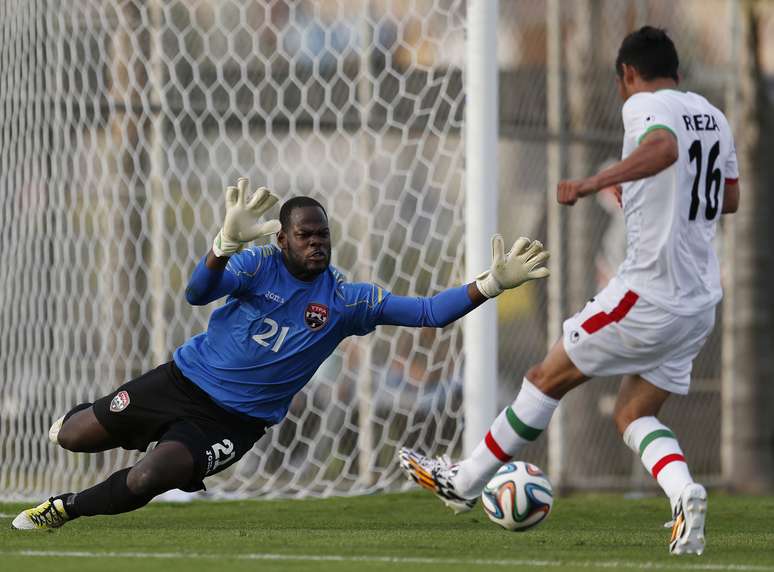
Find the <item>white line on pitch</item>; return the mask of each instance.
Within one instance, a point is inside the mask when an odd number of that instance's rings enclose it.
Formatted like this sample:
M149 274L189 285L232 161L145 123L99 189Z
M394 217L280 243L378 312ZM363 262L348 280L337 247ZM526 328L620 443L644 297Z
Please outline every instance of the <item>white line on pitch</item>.
M7 556L38 557L105 558L205 559L222 560L306 561L317 562L356 562L412 564L506 566L562 567L567 566L588 568L665 569L697 571L774 572L774 567L742 564L680 564L673 562L584 561L493 559L460 559L416 557L323 555L301 555L258 553L232 554L161 552L95 552L73 551L44 551L24 550L22 551L0 551L0 555Z

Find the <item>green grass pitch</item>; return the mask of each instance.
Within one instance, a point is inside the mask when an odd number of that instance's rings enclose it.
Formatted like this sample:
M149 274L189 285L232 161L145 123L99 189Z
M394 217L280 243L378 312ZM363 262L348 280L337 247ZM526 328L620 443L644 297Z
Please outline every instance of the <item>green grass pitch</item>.
M511 570L526 571L567 570L685 570L774 572L774 498L732 497L710 493L707 551L701 557L672 557L667 552L668 530L661 528L667 514L666 502L661 497L628 500L619 495L577 495L558 499L549 520L527 533L509 533L490 523L480 508L456 517L429 494L415 493L320 500L217 502L178 504L155 503L134 513L111 517L82 518L54 532L22 532L10 530L9 522L24 505L0 503L0 568L3 572L136 571L317 571L446 571Z

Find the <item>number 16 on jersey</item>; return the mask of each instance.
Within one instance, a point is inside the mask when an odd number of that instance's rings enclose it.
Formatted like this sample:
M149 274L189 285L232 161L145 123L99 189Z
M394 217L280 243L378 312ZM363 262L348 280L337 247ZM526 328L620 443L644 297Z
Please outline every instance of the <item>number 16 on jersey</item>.
M708 155L707 170L704 176L704 188L706 204L705 213L706 220L713 220L717 215L719 208L719 194L723 180L721 170L715 164L720 152L720 142L716 141L711 147ZM700 204L699 192L702 175L703 154L701 141L696 139L689 148L689 161L695 164L696 173L693 180L689 216L689 220L694 221L697 216Z

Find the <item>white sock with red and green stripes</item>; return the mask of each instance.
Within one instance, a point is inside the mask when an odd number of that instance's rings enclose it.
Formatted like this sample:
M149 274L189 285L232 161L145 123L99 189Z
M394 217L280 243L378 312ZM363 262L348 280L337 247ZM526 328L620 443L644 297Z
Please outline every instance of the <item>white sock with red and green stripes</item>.
M479 495L486 484L501 466L510 461L527 444L537 439L547 426L559 402L543 393L528 380L524 378L521 389L512 405L504 409L495 420L485 438L475 449L472 455L461 462L453 483L456 492L465 498L473 498Z
M628 447L640 456L645 467L657 481L669 498L673 508L686 485L694 482L690 474L685 458L675 435L655 417L639 417L627 427L624 433L623 438Z

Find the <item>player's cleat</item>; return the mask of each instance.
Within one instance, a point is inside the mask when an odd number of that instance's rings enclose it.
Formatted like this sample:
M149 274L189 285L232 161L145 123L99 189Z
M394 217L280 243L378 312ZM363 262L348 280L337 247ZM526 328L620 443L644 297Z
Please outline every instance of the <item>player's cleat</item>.
M63 498L59 497L53 497L48 500L33 508L22 511L11 523L11 528L18 530L48 530L60 527L71 519L65 510Z
M50 442L58 445L58 435L60 431L66 415L63 415L54 422L49 429L48 436Z
M705 545L705 535L704 531L707 507L707 494L705 488L697 483L691 483L685 487L677 504L674 511L674 523L672 529L672 534L669 547L670 553L678 555L687 554L702 555Z
M404 447L400 449L399 454L400 466L407 477L415 482L420 486L434 493L448 507L458 514L471 510L478 498L466 499L458 495L455 491L452 481L458 470L458 465L452 464L448 458L431 459L410 449Z

